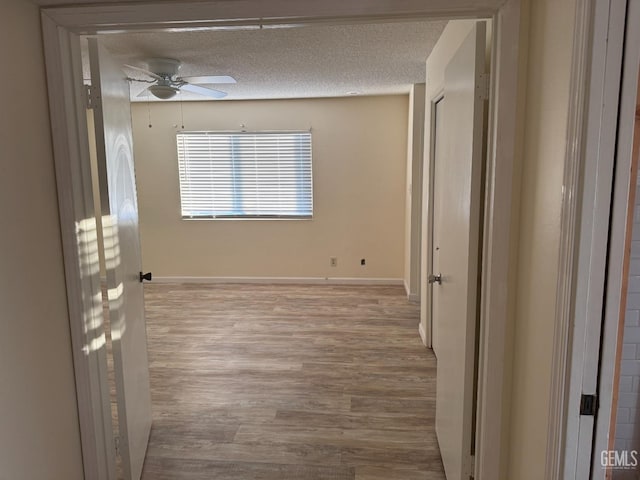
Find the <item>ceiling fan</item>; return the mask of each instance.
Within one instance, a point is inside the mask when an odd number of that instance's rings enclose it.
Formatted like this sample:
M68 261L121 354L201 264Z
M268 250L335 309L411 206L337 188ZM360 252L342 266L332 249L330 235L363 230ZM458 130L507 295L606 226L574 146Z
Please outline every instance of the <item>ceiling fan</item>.
M143 97L150 93L156 97L164 100L172 98L180 91L186 91L217 99L224 98L228 93L221 91L202 86L202 84L235 84L236 80L233 77L225 75L216 75L181 77L177 76L181 65L179 60L168 58L152 58L147 61L148 69L143 68L131 65L123 65L127 68L146 75L151 79L142 79L130 78L130 80L151 83L153 84L141 92L137 97Z

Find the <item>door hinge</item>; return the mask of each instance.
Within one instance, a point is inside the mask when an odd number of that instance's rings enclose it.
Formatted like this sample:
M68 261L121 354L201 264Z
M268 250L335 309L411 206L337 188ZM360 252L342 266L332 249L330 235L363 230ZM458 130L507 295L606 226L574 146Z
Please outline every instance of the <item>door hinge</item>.
M477 88L478 96L480 100L489 100L490 90L490 74L480 74L478 80L476 88Z
M114 436L114 444L115 452L116 456L120 456L120 439L118 435Z
M597 395L593 394L582 394L580 404L580 415L591 416L595 416L597 412L598 406L598 400Z
M475 477L475 455L469 455L466 457L466 461L464 467L464 477L466 478L471 477Z
M95 101L94 90L92 86L90 85L85 85L85 91L84 89L85 97L85 105L87 109L91 109L91 110L95 109Z

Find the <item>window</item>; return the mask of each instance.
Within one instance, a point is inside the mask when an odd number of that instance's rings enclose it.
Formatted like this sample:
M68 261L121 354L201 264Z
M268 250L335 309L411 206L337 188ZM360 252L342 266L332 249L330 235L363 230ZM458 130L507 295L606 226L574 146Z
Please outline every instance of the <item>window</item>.
M177 140L182 218L310 218L313 214L311 132L179 132Z

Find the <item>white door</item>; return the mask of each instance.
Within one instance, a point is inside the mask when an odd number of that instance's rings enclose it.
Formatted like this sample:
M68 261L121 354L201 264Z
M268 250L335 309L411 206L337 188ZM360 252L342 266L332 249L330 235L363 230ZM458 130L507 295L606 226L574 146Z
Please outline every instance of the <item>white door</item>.
M442 196L442 188L444 185L443 170L443 151L442 142L438 141L438 137L443 128L443 122L445 103L444 97L440 97L434 104L433 152L434 152L431 189L432 187L433 223L431 243L432 267L433 273L428 277L429 287L431 290L431 315L432 349L437 358L439 350L439 323L433 319L439 318L439 281L437 277L441 273L440 262L440 251L441 235L440 228L443 211Z
M107 272L107 283L118 409L119 441L123 472L126 480L138 480L141 475L151 427L151 405L143 292L140 274L142 269L138 225L138 211L134 168L129 86L119 64L114 61L95 39L91 39L89 44L94 107L98 168L100 184L104 249Z
M483 131L485 95L481 88L485 64L486 24L479 21L445 67L444 99L446 108L442 109L442 122L437 139L442 149L442 161L438 165L441 170L437 177L442 184L439 189L440 211L437 230L439 238L438 263L442 283L433 283L437 301L437 316L433 319L437 326L437 366L436 431L446 475L448 480L468 480L473 473L472 459L473 447L475 395L476 338L478 316L480 221L482 207Z

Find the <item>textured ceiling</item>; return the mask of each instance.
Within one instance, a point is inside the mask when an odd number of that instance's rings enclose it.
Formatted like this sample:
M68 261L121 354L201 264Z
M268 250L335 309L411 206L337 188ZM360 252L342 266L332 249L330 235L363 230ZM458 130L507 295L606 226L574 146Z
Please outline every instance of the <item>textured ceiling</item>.
M345 25L320 25L295 28L118 34L101 36L103 44L119 62L145 67L145 59L153 57L172 57L182 61L181 76L205 75L231 75L237 79L238 84L217 86L229 94L227 99L302 98L315 97L344 96L354 92L363 95L407 93L411 84L425 82L425 62L447 21ZM132 99L146 101L146 97L138 98L137 94L148 85L132 82ZM182 100L207 100L204 96L183 93ZM85 79L89 74L85 68Z

